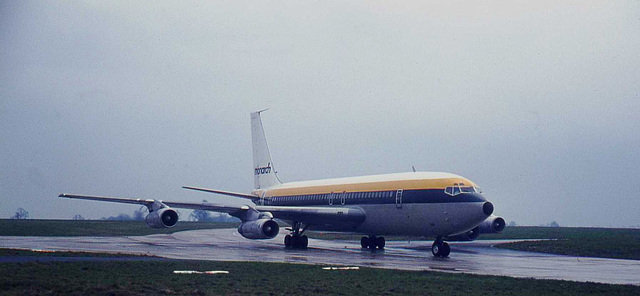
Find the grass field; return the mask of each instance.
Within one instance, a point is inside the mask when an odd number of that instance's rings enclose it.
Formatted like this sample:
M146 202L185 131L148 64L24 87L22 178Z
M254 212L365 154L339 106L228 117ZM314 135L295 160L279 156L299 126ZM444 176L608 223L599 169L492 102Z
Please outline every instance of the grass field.
M268 263L189 261L115 261L102 262L0 263L0 290L2 295L34 295L53 294L76 295L155 295L159 294L182 295L360 295L558 295L640 295L640 287L634 286L611 285L550 280L539 280L433 272L417 272L363 268L359 270L337 271L321 270L322 266ZM173 274L173 270L225 270L231 273L220 275L195 275Z
M517 250L578 256L629 259L640 260L640 229L617 229L595 228L576 228L530 227L507 227L502 233L498 234L482 235L488 239L518 239L522 238L541 239L553 239L546 241L519 242L499 245L497 247Z

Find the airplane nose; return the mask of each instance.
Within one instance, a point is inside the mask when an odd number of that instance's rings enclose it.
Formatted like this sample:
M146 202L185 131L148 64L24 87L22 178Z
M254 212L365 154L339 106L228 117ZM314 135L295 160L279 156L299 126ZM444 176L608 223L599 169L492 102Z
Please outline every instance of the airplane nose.
M494 207L492 203L490 202L485 202L483 206L483 211L485 215L489 216L493 213L494 209Z

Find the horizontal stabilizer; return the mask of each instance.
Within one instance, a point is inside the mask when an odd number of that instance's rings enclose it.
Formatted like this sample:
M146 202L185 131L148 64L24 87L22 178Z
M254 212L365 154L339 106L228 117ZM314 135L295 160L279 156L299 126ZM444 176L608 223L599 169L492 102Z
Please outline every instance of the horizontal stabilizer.
M124 203L135 204L146 205L153 204L155 200L153 199L141 199L114 197L98 196L88 195L84 195L68 194L64 193L57 196L59 197L77 199L93 200L102 201L113 202Z

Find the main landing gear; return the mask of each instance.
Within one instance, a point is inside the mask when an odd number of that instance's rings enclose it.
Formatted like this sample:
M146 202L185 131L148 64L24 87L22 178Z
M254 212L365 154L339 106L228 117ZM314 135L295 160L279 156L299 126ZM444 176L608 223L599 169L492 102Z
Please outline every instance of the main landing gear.
M284 243L286 248L299 249L306 249L308 246L308 237L303 234L309 225L308 224L300 230L302 223L298 222L294 222L291 229L286 229L291 231L291 234L286 235L284 239Z
M381 250L383 250L385 246L386 242L384 237L377 237L374 235L372 235L368 237L362 237L361 240L361 247L364 249L371 249L372 251L376 249L377 248Z
M450 248L449 244L443 241L441 237L437 237L432 246L432 254L436 257L448 257L450 253Z

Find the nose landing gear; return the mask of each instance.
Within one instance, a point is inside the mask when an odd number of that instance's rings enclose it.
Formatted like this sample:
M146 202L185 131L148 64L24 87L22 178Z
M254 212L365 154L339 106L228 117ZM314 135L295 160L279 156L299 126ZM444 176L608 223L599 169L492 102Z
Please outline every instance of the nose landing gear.
M449 244L443 241L441 237L437 237L432 246L432 254L436 257L448 257L450 253L450 248Z

